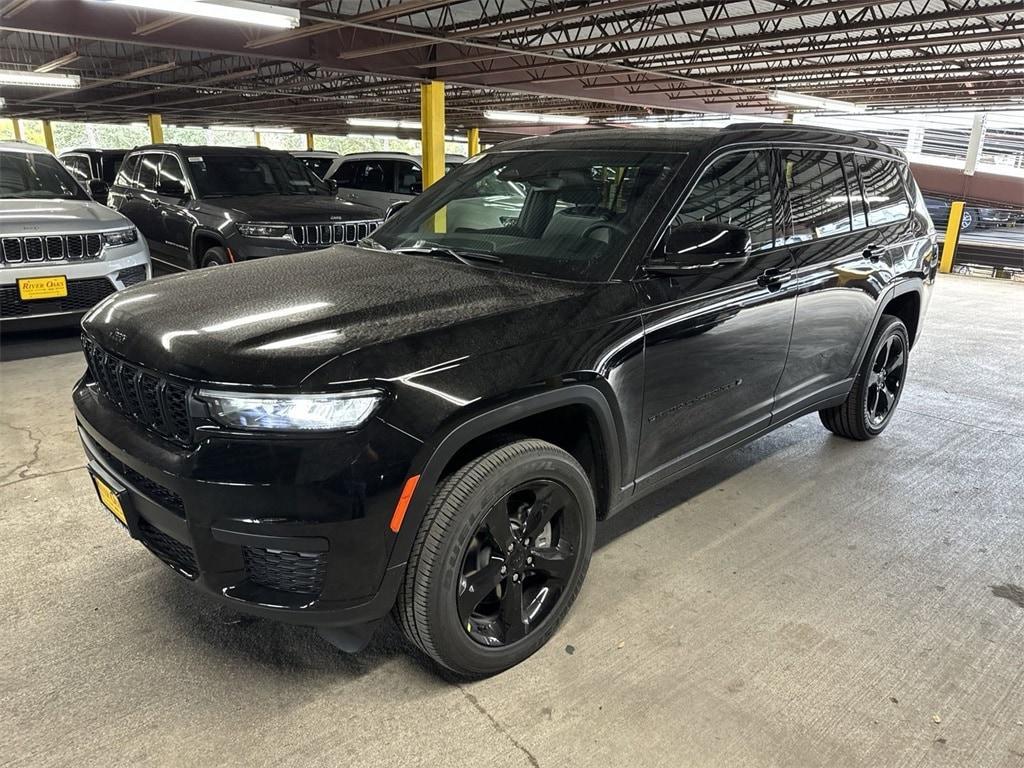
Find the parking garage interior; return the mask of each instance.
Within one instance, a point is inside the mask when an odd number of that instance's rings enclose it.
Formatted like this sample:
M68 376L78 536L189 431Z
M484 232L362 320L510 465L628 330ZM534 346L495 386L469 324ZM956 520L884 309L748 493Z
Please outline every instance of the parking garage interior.
M302 161L303 185L341 207L325 227L271 222L241 224L310 254L235 256L233 242L196 238L175 250L149 245L141 285L123 267L85 307L71 302L72 262L90 260L90 240L26 226L0 172L0 512L7 555L0 562L0 764L21 765L1024 766L1024 3L1005 0L0 0L0 161L5 153L46 153L60 159L86 204L121 209L127 157L178 158L194 196L216 156ZM882 433L867 442L845 440L823 428L816 412L717 454L598 523L586 579L570 612L534 654L494 676L454 674L411 639L398 611L375 624L353 653L335 635L212 599L110 507L103 490L120 481L129 496L149 479L121 474L89 444L79 391L96 379L96 358L83 355L82 313L174 291L167 303L186 315L207 283L227 286L219 305L249 307L230 287L278 260L364 254L378 225L410 219L435 194L505 154L578 135L580 145L628 135L628 142L671 142L693 130L795 136L778 140L774 151L825 131L849 137L850 146L884 149L906 165L908 188L931 226L925 274L930 300L909 332L899 406ZM522 174L495 172L493 227L510 225L509 197L531 198ZM629 172L614 169L616 151L605 148L600 204L613 211ZM479 312L515 290L479 286L451 300L456 311ZM388 510L392 533L416 496L413 470L401 474ZM724 370L687 408L742 390L742 379ZM417 376L452 375L462 359L440 358L387 384L417 385ZM554 417L516 417L524 438L550 437ZM384 328L393 318L353 300L352 323ZM281 281L309 312L323 284ZM289 339L268 336L267 370L286 365ZM451 467L502 444L499 438L466 441ZM587 419L563 419L561 448L579 444ZM31 240L39 240L39 275L63 279L56 292L33 282ZM433 216L433 232L459 233L454 205ZM383 168L392 187L359 186L360 168ZM173 417L158 444L191 460L195 446L174 445ZM691 358L673 362L673 376L684 379L704 364ZM480 405L460 391L442 393L447 407ZM147 367L126 357L142 397ZM316 343L362 329L315 330ZM509 343L504 329L484 343L491 352ZM428 342L393 347L412 359ZM791 166L780 167L776 181L791 188ZM673 286L688 284L685 270L663 279ZM100 157L111 156L111 175L101 179ZM438 395L419 379L417 397Z

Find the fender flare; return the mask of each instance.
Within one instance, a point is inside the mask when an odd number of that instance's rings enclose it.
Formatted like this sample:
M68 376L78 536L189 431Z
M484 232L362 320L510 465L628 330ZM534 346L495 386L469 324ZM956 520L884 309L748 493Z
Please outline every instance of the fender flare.
M193 229L190 240L190 258L193 263L193 267L199 267L199 260L203 255L196 252L196 241L202 237L207 237L218 242L222 247L226 247L226 243L224 237L215 230L210 229L203 227L197 227Z
M915 276L901 279L891 284L881 295L878 299L874 317L869 330L862 341L855 359L855 365L850 373L850 377L855 377L862 366L864 358L868 351L872 340L880 323L885 309L892 300L900 296L913 292L917 293L921 301L922 312L924 305L924 282L922 278Z
M408 475L419 477L389 559L388 571L405 566L415 538L444 469L459 450L475 439L521 419L568 405L580 405L589 408L596 420L605 449L603 458L607 475L607 492L611 498L621 487L621 443L611 406L604 394L598 388L585 384L573 384L522 398L469 417L441 435L440 439L424 444L411 465Z

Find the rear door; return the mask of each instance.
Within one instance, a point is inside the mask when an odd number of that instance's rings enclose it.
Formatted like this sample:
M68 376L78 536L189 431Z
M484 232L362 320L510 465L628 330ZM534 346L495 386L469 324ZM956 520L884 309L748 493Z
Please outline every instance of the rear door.
M774 417L779 422L814 403L846 392L862 345L875 316L876 301L892 277L892 247L899 248L899 237L887 227L871 227L856 155L829 149L780 149L789 216L785 234L795 265L795 286L798 292L796 317L788 360L780 383ZM877 158L871 158L871 174L878 173Z
M776 156L770 149L730 151L707 164L672 220L673 225L695 222L719 222L746 229L753 241L753 252L744 264L709 265L678 276L651 276L639 282L645 330L645 379L644 414L637 468L638 484L655 483L766 428L770 422L775 391L786 362L795 309L795 296L788 283L793 258L782 239L775 232L781 217Z

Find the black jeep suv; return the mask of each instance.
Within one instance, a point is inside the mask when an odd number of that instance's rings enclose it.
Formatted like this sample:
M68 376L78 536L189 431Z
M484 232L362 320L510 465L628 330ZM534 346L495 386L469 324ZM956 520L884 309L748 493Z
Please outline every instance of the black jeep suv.
M827 430L860 441L884 431L900 398L937 266L934 230L906 162L898 153L867 137L807 128L745 126L737 130L602 130L512 142L472 159L414 200L357 246L257 261L129 289L101 304L83 323L88 371L73 390L78 422L99 495L132 535L196 587L243 612L316 626L341 647L357 648L374 624L392 612L411 642L449 669L470 676L495 673L525 659L549 639L575 599L587 570L597 521L726 451L807 413L818 412ZM511 195L494 202L495 181L521 191L515 212Z
M354 244L381 224L377 210L336 199L336 187L319 179L289 153L253 147L243 148L154 145L135 149L125 157L109 194L109 205L130 219L147 239L153 260L178 270L226 264L280 254L314 250L337 244Z

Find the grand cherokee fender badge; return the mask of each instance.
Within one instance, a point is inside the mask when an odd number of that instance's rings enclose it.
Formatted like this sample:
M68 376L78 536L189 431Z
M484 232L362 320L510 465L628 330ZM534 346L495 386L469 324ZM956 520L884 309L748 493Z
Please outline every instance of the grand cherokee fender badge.
M668 409L664 410L649 417L648 421L653 422L666 416L714 398L729 390L733 389L739 386L743 383L743 379L737 379L729 383L718 387L682 403L675 405Z

